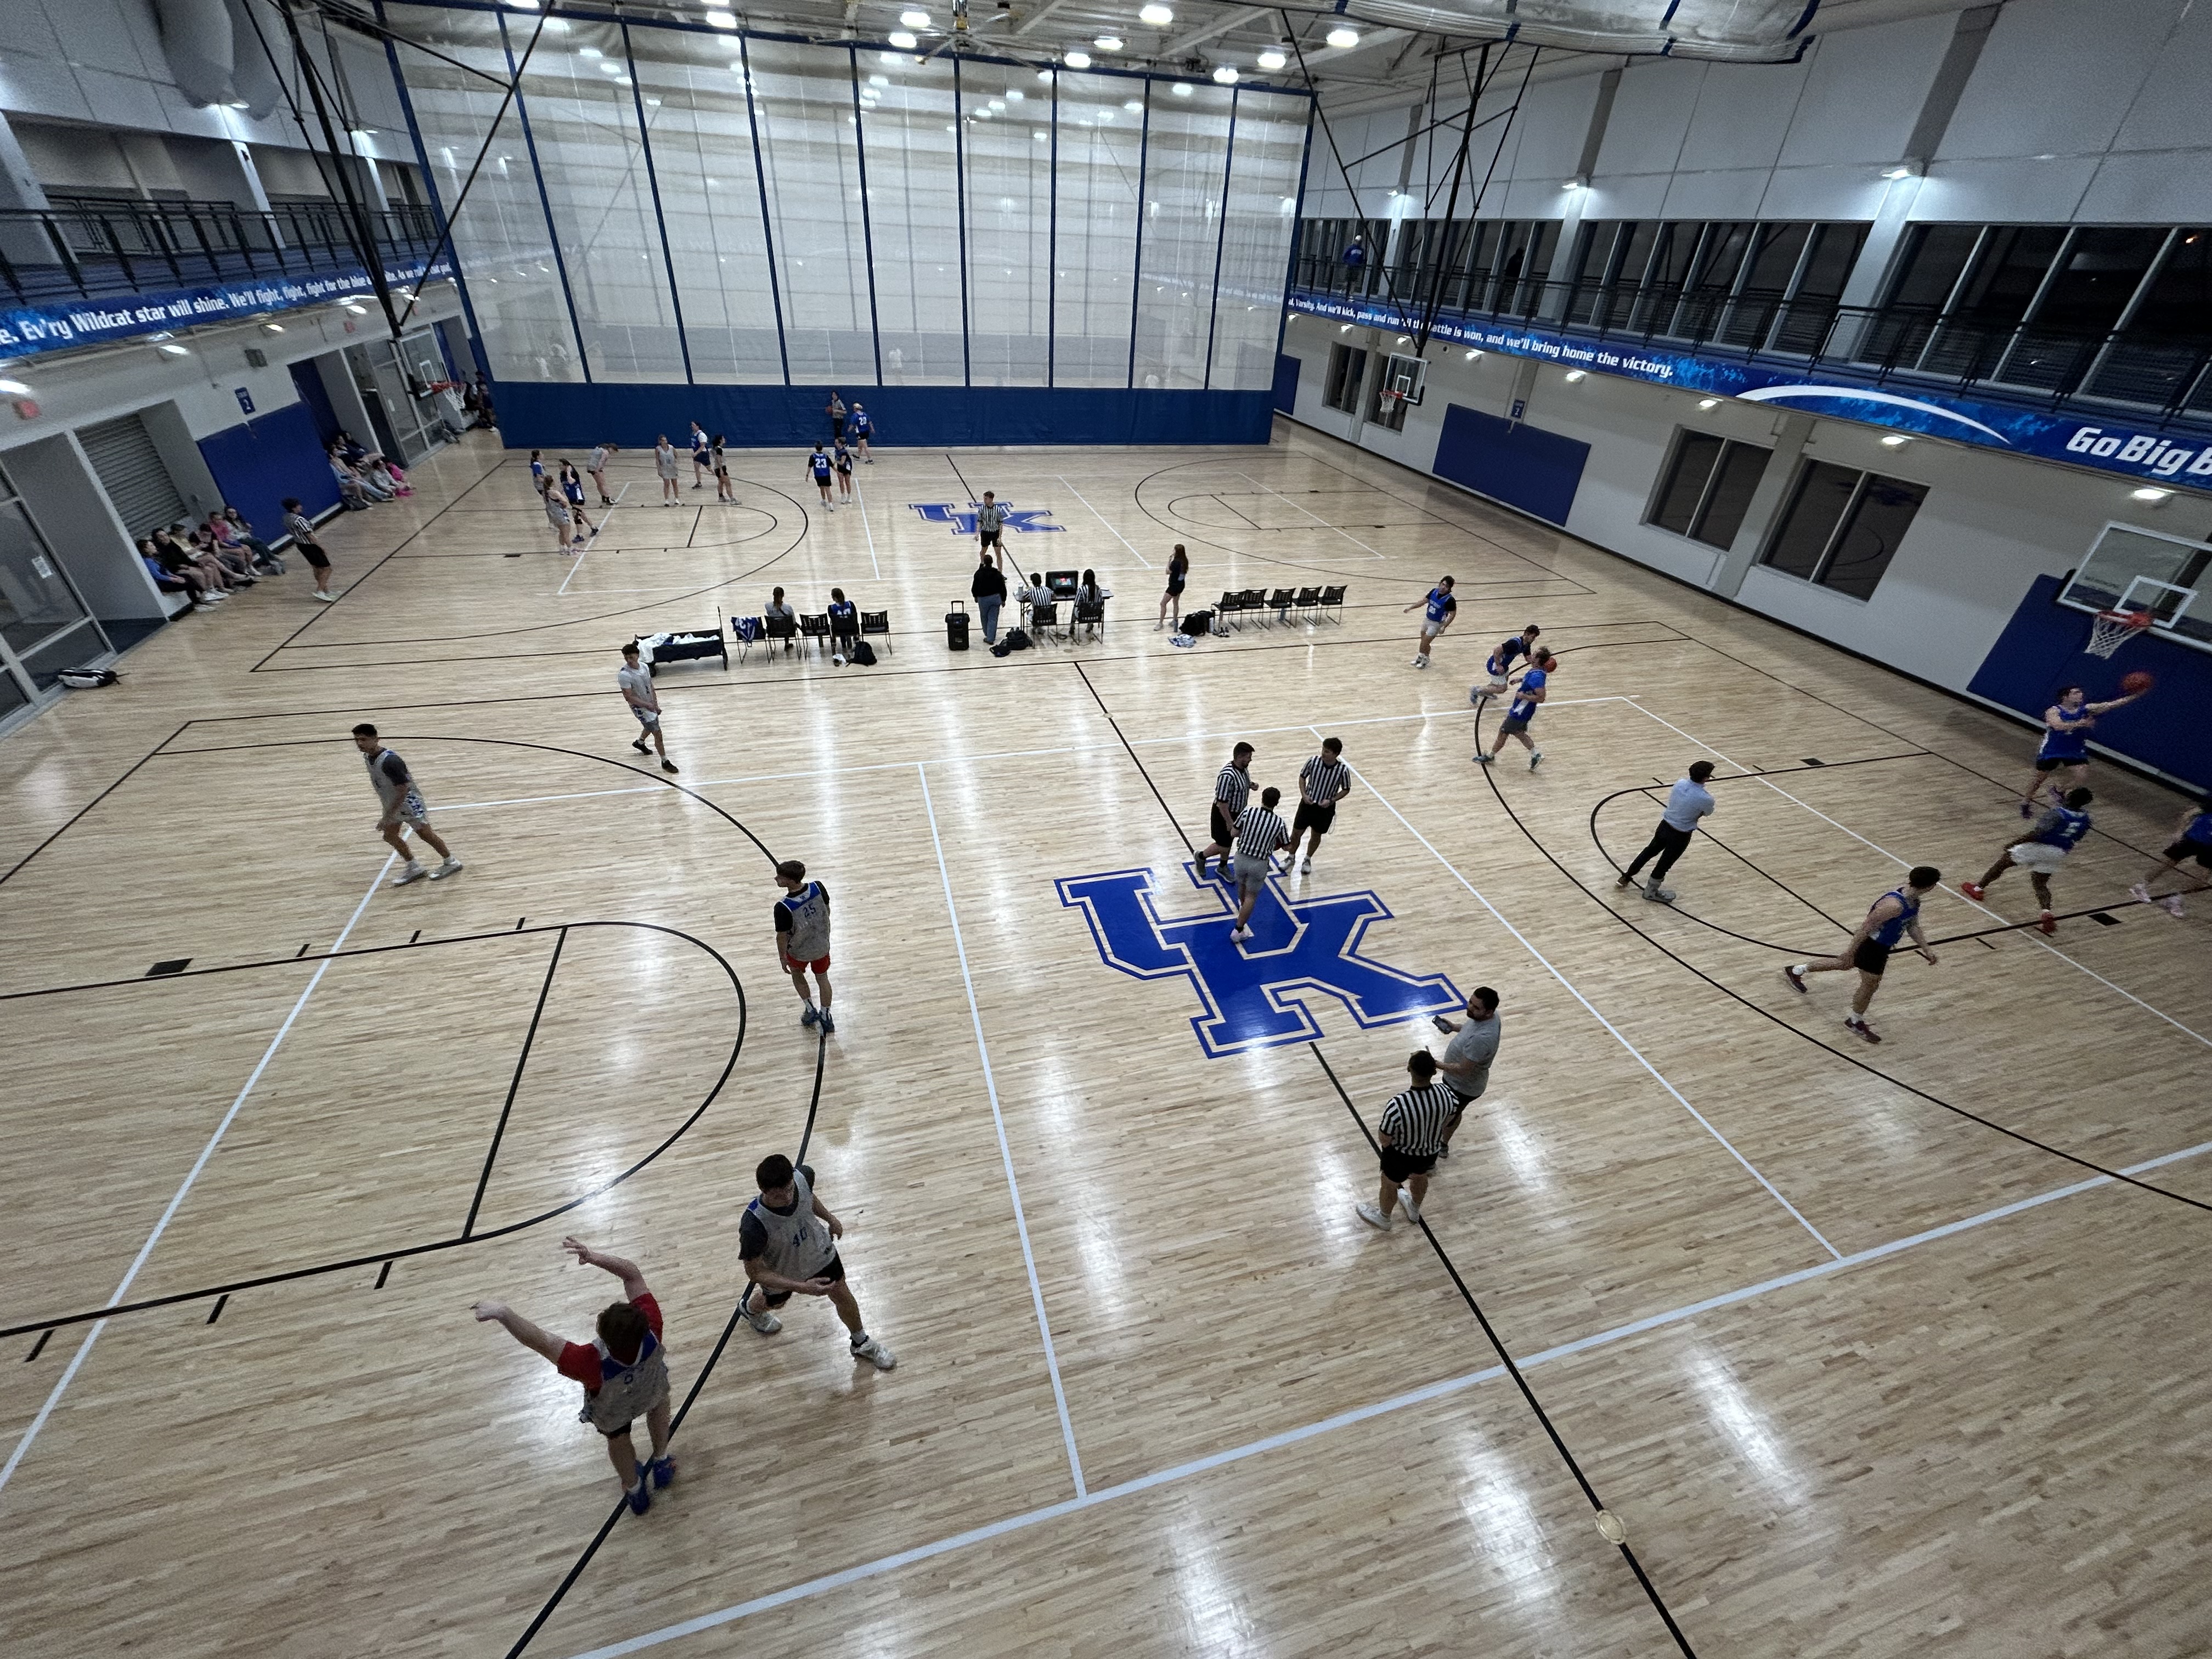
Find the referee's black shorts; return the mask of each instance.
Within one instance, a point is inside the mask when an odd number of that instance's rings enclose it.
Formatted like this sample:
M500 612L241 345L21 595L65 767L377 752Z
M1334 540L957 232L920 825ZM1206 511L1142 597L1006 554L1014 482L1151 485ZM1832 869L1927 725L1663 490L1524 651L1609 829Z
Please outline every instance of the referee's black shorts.
M1210 819L1210 833L1212 844L1226 848L1234 848L1236 841L1235 827L1218 799L1212 805Z
M1427 1175L1432 1173L1437 1160L1434 1154L1417 1155L1403 1152L1395 1147L1382 1149L1380 1155L1381 1170L1384 1177L1395 1182L1401 1182L1414 1175Z
M1317 836L1326 836L1332 827L1336 808L1334 803L1319 804L1302 801L1297 809L1293 823L1293 841L1310 827Z

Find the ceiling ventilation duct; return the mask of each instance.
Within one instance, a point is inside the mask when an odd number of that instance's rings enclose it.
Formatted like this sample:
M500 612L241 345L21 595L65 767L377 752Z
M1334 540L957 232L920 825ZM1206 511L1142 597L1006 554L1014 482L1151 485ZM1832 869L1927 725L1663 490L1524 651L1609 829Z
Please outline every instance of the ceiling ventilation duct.
M1447 0L1447 3L1419 3L1417 0L1355 0L1350 15L1363 21L1418 31L1486 38L1508 38L1521 44L1597 53L1657 55L1751 63L1789 62L1800 54L1820 0Z

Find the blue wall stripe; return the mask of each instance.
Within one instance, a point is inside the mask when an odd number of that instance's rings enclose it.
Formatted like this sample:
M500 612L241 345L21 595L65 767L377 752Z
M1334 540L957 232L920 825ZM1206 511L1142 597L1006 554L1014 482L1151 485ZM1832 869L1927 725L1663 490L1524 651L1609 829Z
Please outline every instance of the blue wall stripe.
M659 238L686 383L696 380L688 344L688 332L684 323L679 288L673 265L641 89L638 82L637 67L631 50L629 22L625 20L622 26L622 37L658 234Z
M571 322L580 368L587 385L593 381L587 351L582 338L580 319L562 257L559 234L552 212L520 84L520 73L512 51L505 11L497 14L503 52L514 87L514 108L520 120L545 220L556 274Z

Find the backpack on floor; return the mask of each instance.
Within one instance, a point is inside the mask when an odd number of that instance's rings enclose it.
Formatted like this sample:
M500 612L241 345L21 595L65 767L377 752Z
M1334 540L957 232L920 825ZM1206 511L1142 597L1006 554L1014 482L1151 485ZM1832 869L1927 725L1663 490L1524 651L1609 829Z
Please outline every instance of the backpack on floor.
M1211 626L1213 612L1210 610L1202 610L1185 614L1182 620L1180 632L1191 638L1205 637L1212 631Z
M1032 648L1033 641L1024 630L1018 627L1009 629L1003 641L1009 651L1019 651Z
M870 644L863 639L854 645L848 653L848 661L854 665L872 666L877 665L877 656Z
M118 684L121 676L111 669L88 667L71 667L59 671L57 677L63 685L74 689L92 689Z

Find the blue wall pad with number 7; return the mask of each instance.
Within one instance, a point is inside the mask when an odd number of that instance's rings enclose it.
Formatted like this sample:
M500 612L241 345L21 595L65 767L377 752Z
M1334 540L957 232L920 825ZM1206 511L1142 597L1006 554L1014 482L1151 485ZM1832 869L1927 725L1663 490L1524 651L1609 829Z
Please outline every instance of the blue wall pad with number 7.
M1511 422L1455 404L1448 404L1432 466L1437 475L1555 524L1564 525L1573 503L1590 446L1522 422Z

